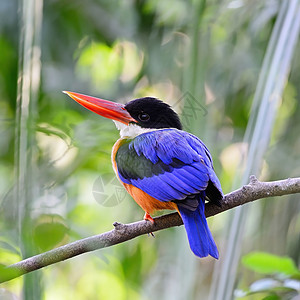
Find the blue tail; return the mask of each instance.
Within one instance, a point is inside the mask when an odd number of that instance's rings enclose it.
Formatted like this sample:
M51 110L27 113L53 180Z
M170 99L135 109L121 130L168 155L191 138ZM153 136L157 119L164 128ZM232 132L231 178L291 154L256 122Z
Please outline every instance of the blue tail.
M199 204L196 210L192 211L179 205L178 206L186 231L191 249L196 256L203 257L210 255L218 260L219 255L217 247L214 241L208 226L204 212L205 205L205 201L199 198Z

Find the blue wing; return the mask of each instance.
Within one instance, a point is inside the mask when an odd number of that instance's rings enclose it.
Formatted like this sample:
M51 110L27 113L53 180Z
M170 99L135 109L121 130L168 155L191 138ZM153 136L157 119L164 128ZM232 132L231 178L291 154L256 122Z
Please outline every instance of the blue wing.
M118 150L116 154L116 160L119 178L125 183L130 184L142 190L151 196L161 201L172 201L176 202L186 230L190 246L192 250L197 256L204 257L208 255L218 258L218 251L208 227L204 212L205 202L205 196L219 204L223 197L220 183L213 169L211 156L208 150L201 140L194 136L186 132L175 129L165 129L150 132L137 136L135 139L126 141Z
M222 192L220 183L213 169L211 156L208 150L201 140L195 136L184 131L173 129L165 129L142 134L138 136L133 140L129 140L120 147L116 155L116 159L119 177L125 183L130 184L141 189L151 196L161 201L175 201L186 200L201 191L207 190L206 196L213 198L218 203L222 198Z

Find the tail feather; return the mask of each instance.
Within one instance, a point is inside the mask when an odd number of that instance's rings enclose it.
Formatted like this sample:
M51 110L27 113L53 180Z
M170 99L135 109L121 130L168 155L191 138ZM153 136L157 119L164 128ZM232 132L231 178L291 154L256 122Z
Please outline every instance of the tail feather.
M192 211L179 205L178 206L179 211L183 221L188 238L191 249L196 256L203 257L210 255L218 260L219 256L218 250L210 231L208 227L207 221L204 213L205 203L206 202L202 199L199 200L199 205L195 211Z

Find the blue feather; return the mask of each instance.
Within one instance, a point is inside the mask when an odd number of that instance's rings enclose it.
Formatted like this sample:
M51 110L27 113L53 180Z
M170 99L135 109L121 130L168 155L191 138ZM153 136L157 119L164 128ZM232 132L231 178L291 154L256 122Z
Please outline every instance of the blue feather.
M198 190L192 187L188 184L181 180L179 177L172 173L168 173L168 177L165 178L165 180L168 184L173 186L176 190L181 191L179 190L184 191L185 195L189 194L193 194L198 192Z
M183 207L178 206L185 228L188 238L191 249L196 256L203 257L210 255L218 260L219 256L217 247L210 232L204 212L205 202L203 199L199 199L199 204L196 210L192 211Z
M164 176L162 176L164 175L158 176L140 179L135 180L131 180L131 184L139 188L151 196L162 201L171 201L175 199L179 199L178 200L186 198L186 194L182 189L178 190L177 190L172 186L164 180Z
M164 129L141 134L132 140L125 143L118 149L116 156L117 167L120 180L127 184L131 184L158 200L163 202L170 201L174 201L177 205L185 226L191 249L197 256L202 257L210 255L215 258L219 257L217 248L208 227L204 212L205 200L206 195L217 203L222 200L222 191L220 183L214 171L211 156L208 150L202 141L198 138L186 132L175 129Z
M196 192L190 192L193 193L199 192L199 185L197 181L195 180L194 176L189 173L188 172L184 173L184 170L180 170L180 172L176 172L176 171L173 172L175 176L179 179L184 183L190 186Z

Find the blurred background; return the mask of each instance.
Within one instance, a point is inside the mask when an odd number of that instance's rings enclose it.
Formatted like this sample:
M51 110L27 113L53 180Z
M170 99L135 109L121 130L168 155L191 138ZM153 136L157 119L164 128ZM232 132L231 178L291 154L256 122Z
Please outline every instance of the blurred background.
M7 265L78 239L111 230L113 221L127 223L143 219L143 212L125 192L114 176L110 161L110 151L119 134L112 122L86 110L63 94L63 90L74 91L124 103L134 98L152 96L162 99L172 105L181 116L185 129L201 138L211 151L217 172L225 194L248 182L249 175L254 174L261 180L275 180L299 176L300 172L300 45L298 40L300 15L299 1L289 0L196 0L192 1L170 0L123 1L111 0L23 0L0 1L0 264ZM86 254L0 285L0 299L146 299L299 299L299 295L300 231L300 195L291 195L246 205L243 211L233 210L209 219L210 228L219 247L220 259L197 259L190 251L183 227L173 228L156 233L155 239L146 235L120 245Z

